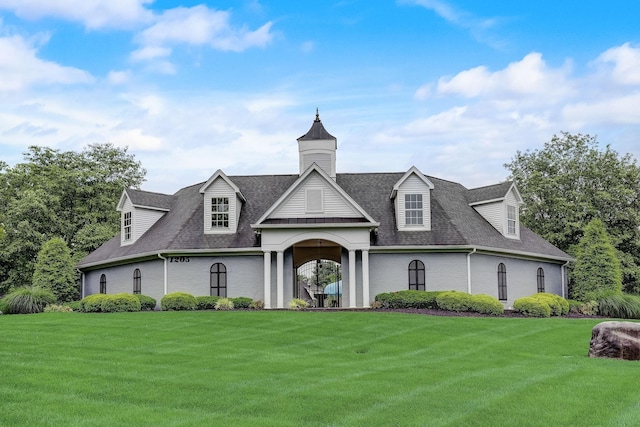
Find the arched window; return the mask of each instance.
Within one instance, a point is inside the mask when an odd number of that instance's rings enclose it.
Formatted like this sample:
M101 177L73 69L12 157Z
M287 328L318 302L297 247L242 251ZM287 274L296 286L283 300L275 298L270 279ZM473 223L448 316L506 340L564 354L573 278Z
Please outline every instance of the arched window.
M216 263L211 266L210 273L210 295L214 296L227 297L227 273L225 265L221 263Z
M537 273L537 290L540 294L540 292L545 292L545 284L544 271L542 268L538 268Z
M141 273L139 269L135 269L133 275L133 294L141 294Z
M425 267L423 262L418 260L414 260L409 263L409 267L408 271L409 275L409 290L425 290Z
M498 273L497 271L498 279L498 299L502 301L507 300L507 276L505 264L501 263L498 266Z
M106 288L107 284L106 275L104 274L103 273L100 277L100 292L101 294L105 294L107 293Z

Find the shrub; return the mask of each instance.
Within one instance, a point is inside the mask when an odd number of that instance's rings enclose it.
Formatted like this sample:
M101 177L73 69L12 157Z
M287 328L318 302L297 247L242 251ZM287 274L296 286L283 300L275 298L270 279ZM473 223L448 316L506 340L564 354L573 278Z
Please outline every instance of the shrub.
M463 292L455 291L448 291L440 293L436 298L436 302L439 309L450 311L461 312L469 311L471 304L471 295L467 293Z
M196 298L192 295L188 293L182 292L176 292L165 295L162 299L161 302L161 309L164 311L172 311L191 310L195 310L197 307L197 302Z
M51 312L73 312L73 310L70 306L66 305L49 304L44 308L44 312L46 313Z
M264 309L264 303L260 300L255 300L253 301L252 301L249 308L252 309L256 310L260 310Z
M626 319L640 319L640 296L625 294L619 295L612 295L599 299L597 302L598 313L603 316Z
M221 298L218 296L197 296L196 299L196 305L197 303L196 309L199 310L211 310L215 309L216 302Z
M81 311L87 313L98 312L102 312L102 302L109 297L105 294L93 294L84 298L80 301L81 305Z
M234 309L234 305L232 300L228 298L219 298L215 305L215 309L218 310L232 310Z
M513 306L514 310L528 317L550 317L551 313L551 309L549 305L545 302L541 300L531 296L527 297L524 297L516 300Z
M126 293L120 293L118 294L114 294L104 295L107 297L102 300L101 307L101 311L105 313L118 312L134 312L142 310L140 301L135 295Z
M552 316L557 316L566 315L569 311L569 304L567 300L558 295L549 293L539 293L532 295L532 297L547 303L550 307Z
M307 301L301 299L295 298L290 301L288 305L289 309L298 310L302 310L308 308L309 305Z
M435 291L404 290L387 293L382 293L375 296L374 307L394 309L413 308L418 309L433 308L437 308L436 297L443 292Z
M8 314L8 305L6 302L5 298L0 298L0 314Z
M46 305L51 304L56 302L56 298L52 291L39 287L30 286L16 289L8 294L3 298L7 314L24 314L39 313L43 311Z
M478 295L472 295L470 303L469 311L485 314L497 316L504 314L504 306L499 300L492 296L484 294L480 294Z
M82 305L81 301L72 301L65 304L70 307L73 311L78 312L82 311Z
M44 243L38 254L33 273L32 280L33 285L51 290L56 297L58 302L63 302L72 301L78 298L79 294L75 279L76 273L74 268L70 250L64 240L60 238L52 238Z
M234 297L236 298L231 298L232 303L233 302L235 310L236 309L249 309L251 304L253 300L251 298L245 297Z
M141 310L146 311L150 311L155 310L157 302L154 298L145 295L139 294L134 295L137 297L141 305Z

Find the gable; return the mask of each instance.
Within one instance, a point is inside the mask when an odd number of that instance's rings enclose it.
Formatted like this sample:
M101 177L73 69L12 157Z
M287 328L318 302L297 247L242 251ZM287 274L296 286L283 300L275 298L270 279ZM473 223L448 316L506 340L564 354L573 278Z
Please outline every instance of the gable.
M427 231L431 230L431 191L434 187L433 183L420 172L416 167L411 167L394 186L390 197L393 199L394 203L396 222L397 231Z

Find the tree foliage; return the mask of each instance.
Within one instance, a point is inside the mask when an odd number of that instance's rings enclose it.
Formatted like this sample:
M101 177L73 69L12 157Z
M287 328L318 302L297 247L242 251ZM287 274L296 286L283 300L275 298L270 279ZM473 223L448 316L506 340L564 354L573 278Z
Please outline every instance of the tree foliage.
M521 217L523 224L542 236L561 249L575 256L576 246L584 234L585 227L594 218L602 219L623 264L623 281L625 290L639 292L640 288L640 172L635 160L630 154L621 156L609 146L601 149L596 138L589 135L564 133L556 135L539 150L522 152L518 151L510 163L504 165L510 170L511 178L515 180L525 202Z
M139 162L125 150L109 144L91 144L79 152L69 151L65 152L45 147L32 146L24 155L24 162L11 167L0 161L0 225L4 230L4 238L0 250L0 295L13 288L31 284L36 256L46 241L54 237L59 237L69 246L74 262L119 232L120 219L115 207L124 188L140 186L146 173Z
M34 287L39 287L51 290L56 297L58 302L69 302L79 299L80 294L76 285L74 269L70 251L66 243L61 238L53 238L45 242L38 254L37 260L35 264L32 282Z
M585 233L576 248L576 262L573 272L574 284L571 291L571 298L586 302L593 300L597 300L601 297L622 294L622 275L619 261L616 255L616 251L612 244L602 221L598 219L592 219L585 229Z

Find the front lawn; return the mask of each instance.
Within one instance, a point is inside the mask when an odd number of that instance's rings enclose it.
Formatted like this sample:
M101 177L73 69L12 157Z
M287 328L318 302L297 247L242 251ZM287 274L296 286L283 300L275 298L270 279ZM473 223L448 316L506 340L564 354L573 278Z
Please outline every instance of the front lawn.
M635 425L640 417L640 388L638 384L640 362L587 358L591 328L603 319L553 319L443 317L384 312L204 311L100 314L62 313L0 316L0 425L200 426L204 425L247 426L370 426L413 425L446 426L559 425L612 426Z

